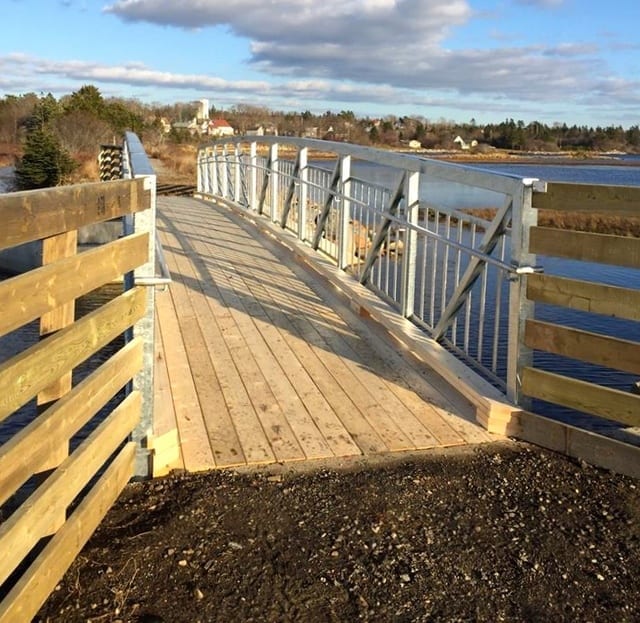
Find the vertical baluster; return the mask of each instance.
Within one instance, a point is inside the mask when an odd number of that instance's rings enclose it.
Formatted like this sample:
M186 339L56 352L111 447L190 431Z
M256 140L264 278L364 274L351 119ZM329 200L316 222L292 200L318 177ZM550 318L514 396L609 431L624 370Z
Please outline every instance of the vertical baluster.
M237 142L234 147L234 201L236 204L240 204L241 192L241 174L240 151L240 146Z
M337 259L339 268L345 270L350 262L350 258L353 257L353 247L355 231L352 221L350 196L351 190L351 156L342 156L340 166L340 179L338 189L340 195L338 205L338 240ZM334 206L337 204L334 199Z
M504 280L504 272L501 268L497 270L496 287L496 297L494 325L494 333L492 359L492 371L497 374L499 347L499 340L501 324L502 291ZM499 244L499 256L501 261L504 261L505 255L505 235L502 235Z
M404 247L402 251L402 277L400 299L400 309L403 316L409 318L414 314L415 304L415 295L417 252L417 232L415 228L418 224L419 214L419 194L420 174L416 172L409 172L405 181L405 212L406 226L403 243ZM398 263L399 251L398 245L396 251L396 263ZM397 245L401 241L397 240Z

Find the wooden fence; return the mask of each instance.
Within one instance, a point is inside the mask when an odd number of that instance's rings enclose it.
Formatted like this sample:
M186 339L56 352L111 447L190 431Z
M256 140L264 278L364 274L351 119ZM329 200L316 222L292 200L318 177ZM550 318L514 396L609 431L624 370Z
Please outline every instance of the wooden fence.
M640 426L640 396L624 391L527 366L523 372L522 387L524 395L632 426ZM640 379L640 342L528 318L525 329L525 345L530 348L629 373ZM545 274L528 275L527 297L533 301L595 314L640 321L640 271L624 287L568 278L551 274L545 268ZM532 227L530 234L530 252L546 256L640 269L640 238L545 227ZM563 213L603 215L604 221L640 217L640 188L556 183L547 183L546 193L535 193L532 201L535 208Z
M71 372L87 358L129 330L146 312L147 301L145 287L133 287L75 321L75 299L122 277L149 260L149 233L136 233L77 254L77 230L81 227L149 209L153 197L144 178L0 195L0 250L42 240L42 266L0 282L0 337L39 319L41 340L0 364L0 439L6 439L0 449L0 623L31 620L133 474L136 444L128 440L140 417L141 393L130 390L131 381L142 365L142 337L129 339L106 361L76 384ZM38 404L37 414L27 426L11 427L11 416L34 398Z

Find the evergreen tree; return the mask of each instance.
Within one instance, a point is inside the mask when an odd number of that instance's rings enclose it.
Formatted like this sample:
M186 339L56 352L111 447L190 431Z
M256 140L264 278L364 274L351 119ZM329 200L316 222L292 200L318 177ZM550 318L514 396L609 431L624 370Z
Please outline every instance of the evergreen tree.
M59 185L67 175L74 170L76 164L66 151L61 147L57 139L44 128L36 128L27 133L23 156L18 162L15 173L18 188L24 190L50 187Z

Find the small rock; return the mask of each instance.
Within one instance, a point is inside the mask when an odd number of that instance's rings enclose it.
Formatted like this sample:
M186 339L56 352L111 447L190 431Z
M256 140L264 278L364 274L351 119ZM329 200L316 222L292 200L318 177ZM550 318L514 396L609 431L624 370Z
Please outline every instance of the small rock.
M198 600L202 600L204 597L204 595L200 589L196 587L194 590L194 597Z
M178 561L178 565L182 567L186 567L188 563L187 560L183 559L182 559Z

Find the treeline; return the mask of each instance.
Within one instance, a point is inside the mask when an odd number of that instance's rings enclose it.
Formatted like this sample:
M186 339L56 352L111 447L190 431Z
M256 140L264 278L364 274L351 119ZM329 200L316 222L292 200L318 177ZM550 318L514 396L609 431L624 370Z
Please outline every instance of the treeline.
M54 186L78 179L95 179L97 174L96 154L100 144L106 143L121 142L124 130L131 130L142 133L159 132L153 111L135 100L105 99L95 86L84 86L75 92L59 99L50 94L40 96L32 93L18 96L10 96L0 99L0 166L14 164L16 169L16 184L19 190Z
M0 99L0 165L15 164L19 188L36 188L55 185L76 179L91 179L99 144L121 142L123 131L132 130L139 134L148 150L152 151L162 145L180 143L197 143L203 139L198 130L184 126L196 117L199 104L192 102L168 105L144 104L136 100L104 98L96 86L88 85L57 100L52 94L9 96ZM242 104L226 109L211 107L210 118L224 118L240 135L260 127L267 134L310 137L383 147L401 148L407 146L447 150L456 149L454 139L459 136L476 152L496 150L562 152L618 151L640 153L640 127L635 125L626 129L620 126L596 127L516 121L509 119L497 124L459 123L443 119L431 120L425 117L388 115L383 118L359 117L349 110L316 114L309 111L295 112L275 111L264 107Z

